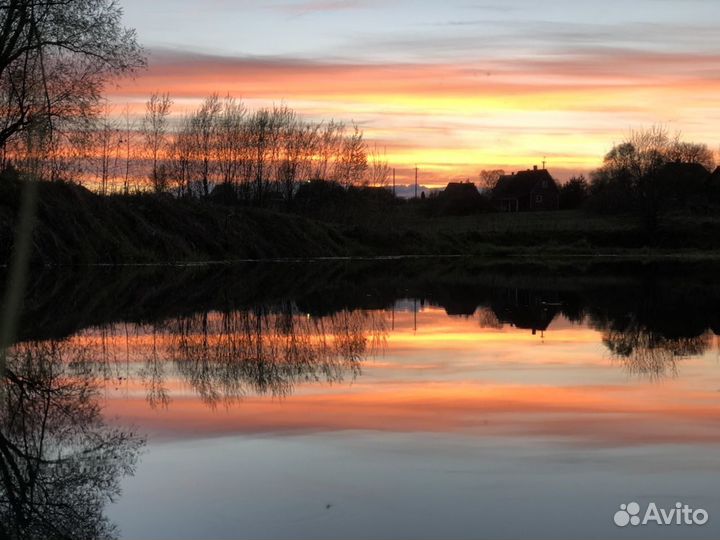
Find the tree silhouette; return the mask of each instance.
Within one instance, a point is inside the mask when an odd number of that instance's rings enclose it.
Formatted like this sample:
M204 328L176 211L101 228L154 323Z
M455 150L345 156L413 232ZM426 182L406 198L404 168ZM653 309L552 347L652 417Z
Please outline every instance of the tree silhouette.
M644 130L634 131L621 143L616 145L605 155L602 166L592 174L591 193L594 204L599 209L616 212L637 211L643 214L648 232L655 232L660 217L674 205L684 204L689 197L704 188L702 180L695 180L694 174L684 177L676 171L666 171L667 164L699 165L701 174L706 174L713 163L712 153L705 145L680 141L679 134L672 138L662 126ZM683 187L682 183L699 184Z
M43 342L17 345L8 351L5 375L2 381L0 415L0 537L14 539L85 539L112 538L116 536L115 528L104 515L104 505L120 495L120 477L133 473L144 440L131 432L111 428L104 423L98 401L98 387L92 375L86 370L68 370L70 362L80 367L88 364L81 358L86 352L62 342Z
M113 0L5 0L0 3L0 119L0 147L17 134L31 127L47 131L51 125L54 130L64 121L85 120L92 117L104 83L111 77L130 71L145 64L142 51L137 43L134 31L124 28L121 23L122 10Z

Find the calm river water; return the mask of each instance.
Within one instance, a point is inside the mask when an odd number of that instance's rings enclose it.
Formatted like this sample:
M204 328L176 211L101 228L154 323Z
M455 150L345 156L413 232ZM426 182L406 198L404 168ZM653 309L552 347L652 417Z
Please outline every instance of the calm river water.
M2 414L0 511L4 529L39 539L59 530L81 539L110 534L130 539L193 538L717 538L720 534L720 293L713 268L530 268L470 266L464 262L416 263L333 263L209 270L172 269L131 278L112 277L115 288L97 294L91 278L42 278L35 282L26 316L20 341L8 354ZM617 526L612 519L622 504L633 503L669 510L678 502L709 513L705 524Z

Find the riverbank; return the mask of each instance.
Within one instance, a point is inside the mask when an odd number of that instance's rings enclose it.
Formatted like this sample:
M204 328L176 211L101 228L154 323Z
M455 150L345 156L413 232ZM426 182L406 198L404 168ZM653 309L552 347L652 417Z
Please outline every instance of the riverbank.
M180 261L203 261L233 259L268 259L282 257L347 256L353 252L352 243L334 228L300 217L262 210L228 208L191 200L178 200L168 196L143 195L102 197L74 184L39 182L31 261L35 265L59 265L157 263ZM0 262L7 264L12 248L21 192L19 183L7 182L0 185Z
M518 214L481 214L470 216L427 217L420 204L402 204L340 222L322 222L295 214L154 195L99 196L78 185L41 182L38 186L36 224L33 235L32 264L37 265L135 264L282 259L299 258L400 256L405 255L555 258L574 257L613 257L631 259L699 259L720 257L720 218L712 216L668 216L651 236L645 230L640 219L630 216L598 216L576 211ZM19 182L5 181L0 184L0 264L7 264L11 254L22 186Z

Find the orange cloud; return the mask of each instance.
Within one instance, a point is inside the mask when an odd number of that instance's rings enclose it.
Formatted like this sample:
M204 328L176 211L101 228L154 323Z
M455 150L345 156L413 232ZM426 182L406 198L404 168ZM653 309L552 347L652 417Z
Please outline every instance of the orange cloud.
M720 119L715 100L720 84L717 68L720 55L648 52L618 49L579 51L500 60L414 63L370 63L258 57L236 58L161 50L152 55L148 72L112 91L112 101L141 103L152 90L169 90L176 99L178 112L196 105L199 99L213 92L228 93L244 99L252 106L284 101L307 116L317 119L332 117L360 122L368 138L386 147L391 165L401 168L422 167L426 183L440 183L454 176L474 176L483 168L525 168L548 156L550 167L571 172L595 168L608 148L630 128L659 123L682 130L686 137L714 145L715 127Z

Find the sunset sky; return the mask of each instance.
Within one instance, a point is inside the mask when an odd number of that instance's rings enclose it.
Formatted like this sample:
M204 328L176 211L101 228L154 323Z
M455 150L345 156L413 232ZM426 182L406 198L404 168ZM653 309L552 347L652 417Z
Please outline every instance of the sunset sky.
M380 0L122 0L127 25L135 28L149 53L149 70L109 91L112 102L141 104L152 90L170 91L179 111L214 91L242 98L249 107L284 102L312 119L333 118L360 123L368 139L386 147L389 160L406 178L415 163L420 167L422 184L439 185L450 179L475 178L482 168L527 169L547 157L548 167L559 179L597 166L604 153L630 130L660 123L690 139L718 148L720 81L720 3L716 0L558 1Z

